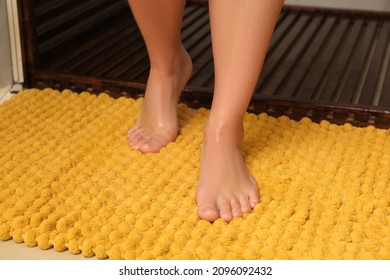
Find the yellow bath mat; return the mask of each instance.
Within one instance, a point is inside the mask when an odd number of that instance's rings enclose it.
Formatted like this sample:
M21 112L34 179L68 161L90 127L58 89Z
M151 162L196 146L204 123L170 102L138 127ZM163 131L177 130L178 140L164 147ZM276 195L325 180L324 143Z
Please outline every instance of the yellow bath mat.
M68 250L72 253L114 259L390 259L390 131L372 128L355 128L350 125L338 126L324 121L317 125L306 118L298 122L282 117L276 119L265 114L245 116L246 135L243 150L248 167L259 183L261 202L252 213L228 223L221 220L211 223L198 219L194 199L199 170L199 153L203 136L202 129L208 114L206 109L194 110L180 104L179 111L181 131L176 141L156 154L142 154L129 148L125 134L136 120L142 101L123 98L114 99L105 94L97 96L86 93L77 94L70 91L32 90L22 92L0 106L0 239L23 242L28 246L38 246L43 249Z

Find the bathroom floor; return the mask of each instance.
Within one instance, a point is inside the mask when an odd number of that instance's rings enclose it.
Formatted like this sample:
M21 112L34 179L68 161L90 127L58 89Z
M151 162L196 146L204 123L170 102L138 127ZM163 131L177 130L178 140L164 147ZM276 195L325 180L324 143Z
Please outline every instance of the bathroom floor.
M8 259L9 260L46 260L50 259L57 260L86 259L81 255L73 255L67 251L59 253L54 250L42 250L37 247L33 248L29 248L23 244L17 244L11 240L9 241L0 241L0 260ZM377 11L390 11L390 0L379 0L373 1L357 0L353 1L341 0L329 0L325 1L315 0L286 0L285 3L288 4L302 5L313 6L328 7L345 8L350 7L357 9L367 9ZM13 96L9 93L4 96L0 96L0 104Z
M346 8L351 8L364 10L381 11L390 11L390 0L377 0L373 1L359 0L347 1L349 0L327 0L323 1L319 0L285 0L285 4L300 5L308 6L323 7L331 7L343 9Z
M285 115L297 121L306 116L317 122L325 119L333 123L342 124L347 121L356 126L374 125L385 129L390 123L388 113L390 106L390 97L385 91L390 85L390 55L389 40L390 20L387 13L360 11L354 12L343 11L341 3L333 5L332 9L299 7L299 2L287 1L286 6L281 13L273 35L263 69L247 111L258 114L265 112L274 117ZM37 40L38 55L30 57L38 64L37 69L27 73L28 85L35 88L69 89L76 92L87 91L96 93L105 92L113 97L126 96L134 97L141 96L148 77L149 69L149 61L145 44L126 3L103 0L107 5L112 2L115 13L104 9L104 16L97 16L93 13L88 14L91 20L99 20L92 29L85 24L90 20L79 15L77 6L72 6L70 10L64 9L64 15L53 18L64 28L61 32L56 31L51 21L58 5L48 5L38 6L23 17L35 16L37 21ZM202 107L209 108L214 87L214 65L211 40L208 7L204 0L191 0L185 10L182 28L182 42L192 59L194 67L192 75L181 97L182 102L192 107ZM73 25L80 16L83 20L83 29ZM385 2L379 1L371 1L377 4L376 11L384 8ZM58 36L51 36L51 32L57 32ZM306 5L316 5L314 0ZM108 19L111 25L103 25ZM73 35L62 38L62 34ZM77 27L77 35L72 31ZM56 0L59 6L63 2Z

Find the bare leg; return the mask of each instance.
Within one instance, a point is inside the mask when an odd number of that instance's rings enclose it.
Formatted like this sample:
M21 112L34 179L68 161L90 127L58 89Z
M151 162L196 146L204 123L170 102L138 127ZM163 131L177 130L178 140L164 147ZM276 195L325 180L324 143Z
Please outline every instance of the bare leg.
M200 177L196 196L199 217L209 221L213 221L219 218L229 221L234 217L240 217L245 213L250 212L259 201L259 194L256 182L245 166L240 150L244 137L243 119L261 71L264 60L277 19L284 1L280 0L210 0L210 10L211 28L215 66L215 85L213 102L209 118L204 129L205 136L201 156L201 164Z
M171 141L174 141L178 133L178 127L176 105L181 92L191 75L192 71L192 63L180 40L180 33L184 8L185 4L185 0L129 0L130 7L140 29L146 44L151 64L151 68L147 84L143 106L141 113L136 123L128 132L128 142L131 147L144 153L157 152Z

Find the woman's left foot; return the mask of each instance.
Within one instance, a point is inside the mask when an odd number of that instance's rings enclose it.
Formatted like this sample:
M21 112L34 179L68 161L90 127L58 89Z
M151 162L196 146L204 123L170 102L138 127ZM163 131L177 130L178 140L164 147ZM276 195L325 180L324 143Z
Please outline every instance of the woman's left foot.
M172 66L172 71L168 73L157 70L151 67L150 75L148 81L144 100L143 101L142 109L137 121L127 134L129 144L134 150L138 150L144 153L157 153L164 147L176 139L179 130L178 125L178 120L176 107L180 95L192 73L192 64L190 56L182 46L178 52Z

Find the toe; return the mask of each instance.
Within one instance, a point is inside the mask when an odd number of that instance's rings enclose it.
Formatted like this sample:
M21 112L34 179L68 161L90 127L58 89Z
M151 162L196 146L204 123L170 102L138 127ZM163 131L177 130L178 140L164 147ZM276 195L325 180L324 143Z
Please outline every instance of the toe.
M198 207L198 214L199 218L212 222L213 222L219 218L219 213L216 207L211 205L209 206Z
M221 218L227 222L231 221L233 217L232 215L232 211L230 202L225 201L221 203L220 202L219 213L220 218Z
M140 146L140 151L142 151L144 153L155 153L159 152L162 147L162 146L157 143L156 141L151 140L147 142Z
M259 192L257 188L254 189L254 190L250 192L249 197L249 202L252 209L260 202L260 197Z
M237 200L233 200L231 203L231 212L233 217L242 217L241 205L240 204Z
M130 146L134 149L139 150L140 147L145 141L144 137L142 133L137 133L139 134L133 135L133 136L129 142Z
M128 137L128 141L130 145L135 143L136 140L140 133L140 131L135 129L132 129L132 130L128 132L127 137Z
M136 129L136 126L135 125L133 126L132 127L128 129L127 134L128 135L132 134Z
M133 141L132 142L133 137L132 134L127 134L127 136L128 144L131 145Z
M129 129L126 133L126 134L129 138L134 132L135 128L130 128L132 129Z
M247 213L251 212L252 208L252 207L248 198L247 197L240 199L240 204L242 213Z

